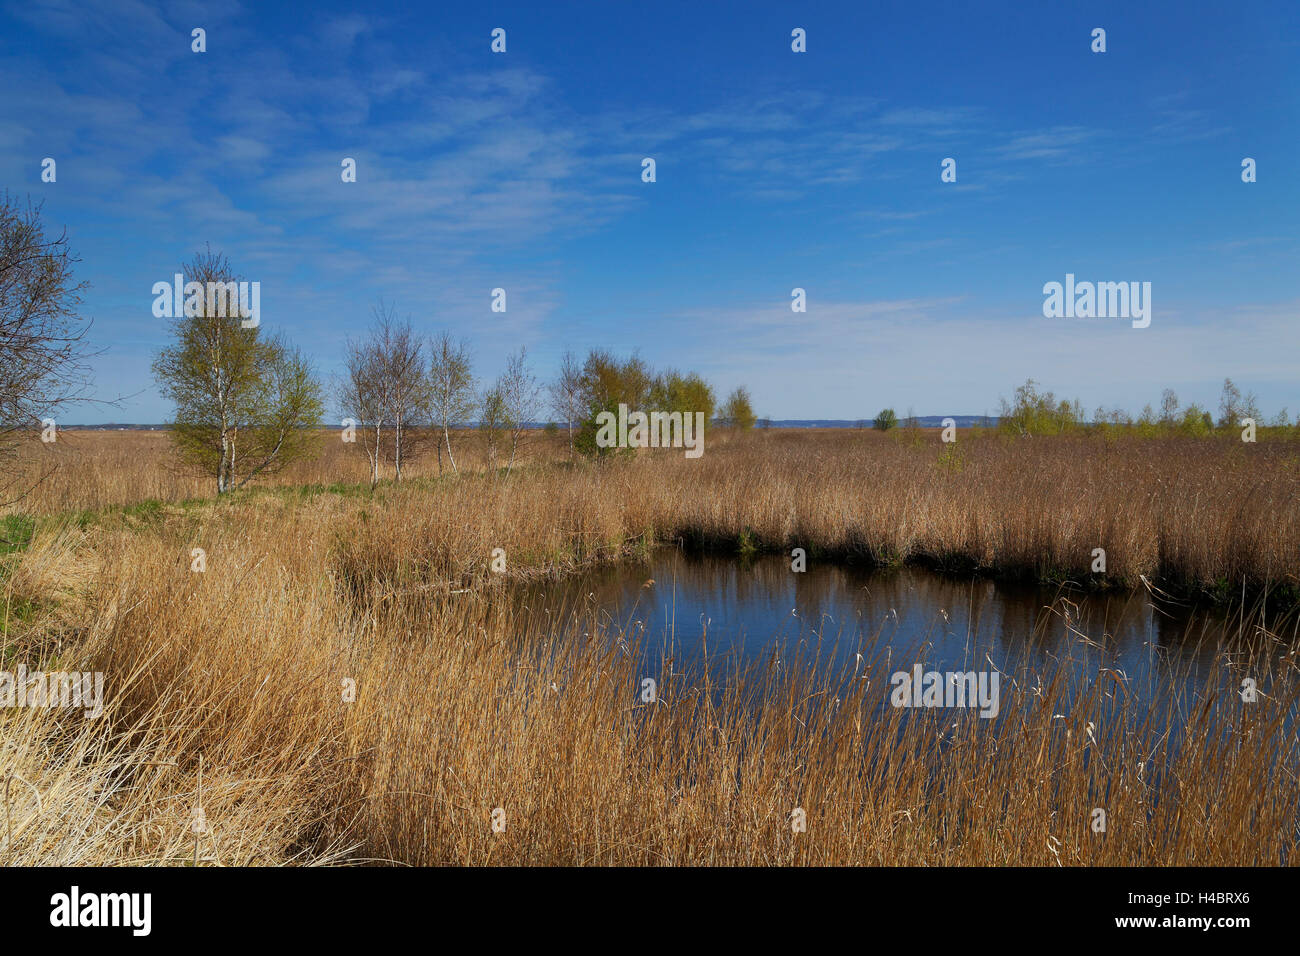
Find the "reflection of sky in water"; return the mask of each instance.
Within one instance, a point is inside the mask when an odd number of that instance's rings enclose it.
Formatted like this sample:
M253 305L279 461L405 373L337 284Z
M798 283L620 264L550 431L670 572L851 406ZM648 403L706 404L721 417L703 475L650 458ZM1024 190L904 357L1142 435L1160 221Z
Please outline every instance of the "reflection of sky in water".
M699 657L706 626L709 658L738 654L745 660L763 659L779 644L823 642L822 660L830 664L830 644L838 643L834 663L853 662L858 651L871 661L888 645L900 670L919 660L933 670L987 669L986 652L999 669L1014 669L1027 658L1034 670L1055 670L1057 659L1090 657L1092 673L1099 664L1125 672L1135 689L1166 681L1173 671L1210 667L1222 622L1173 604L1156 609L1148 593L1093 594L945 576L910 568L881 572L809 561L807 572L792 573L789 558L766 556L747 562L724 558L690 556L665 548L644 561L606 567L528 590L525 604L534 612L599 612L601 621L641 636L643 649L653 658L669 642L683 664ZM1062 595L1074 602L1068 627L1063 616Z

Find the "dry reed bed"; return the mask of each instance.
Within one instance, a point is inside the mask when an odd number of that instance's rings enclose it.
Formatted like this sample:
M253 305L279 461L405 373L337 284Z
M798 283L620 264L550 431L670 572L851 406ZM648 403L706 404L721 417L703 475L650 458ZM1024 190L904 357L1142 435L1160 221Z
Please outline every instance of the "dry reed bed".
M890 530L875 499L909 489L899 548L956 523L942 495L995 465L1001 444L972 448L962 470L935 478L934 450L893 451L889 466L832 447L781 470L774 449L725 445L699 463L670 457L601 469L536 469L505 482L482 475L359 497L258 495L150 518L41 531L4 583L5 598L46 599L9 637L29 663L106 672L109 710L98 722L51 710L2 713L7 821L0 858L14 863L261 863L381 860L417 864L1276 864L1294 861L1297 840L1296 633L1253 633L1257 658L1238 645L1188 699L1115 682L1093 661L1082 684L1059 672L1033 675L1011 660L998 726L968 712L883 710L892 663L877 656L860 675L823 674L791 652L719 685L678 672L661 683L659 704L642 706L637 693L645 665L592 621L524 618L486 567L491 547L505 547L512 577L614 556L648 531L725 537L748 526L762 536L819 534L833 542ZM1013 537L969 519L958 523L979 541L1079 535L1097 515L1084 510ZM1200 488L1251 486L1254 499L1277 492L1285 469L1234 471L1220 460L1223 476L1202 476ZM1242 672L1255 677L1266 694L1247 705L1231 692ZM1216 499L1200 500L1181 519L1207 519ZM207 550L207 572L189 571L192 546ZM1061 465L1038 486L1044 496L1070 473ZM1089 829L1095 807L1109 815L1104 836ZM1166 482L1190 465L1175 447ZM807 812L807 833L790 831L795 806ZM1150 520L1126 508L1110 527ZM506 832L492 832L490 811L505 809ZM1186 725L1173 739L1163 733L1173 714ZM343 680L356 681L356 701L343 701ZM209 829L192 831L196 803ZM1150 472L1129 460L1130 480Z
M717 432L699 461L668 451L602 467L562 465L563 439L535 438L530 471L501 482L465 474L432 484L438 470L431 456L411 467L403 487L383 486L382 503L365 507L378 527L360 534L352 561L408 576L422 560L433 576L453 579L468 573L455 555L473 564L498 545L523 558L519 566L559 566L621 549L630 541L682 540L708 548L807 549L812 556L882 563L916 561L957 569L1095 582L1093 549L1104 548L1109 582L1138 587L1142 576L1174 589L1210 591L1220 596L1300 585L1300 442L1272 441L1253 445L1214 439L1010 439L966 436L950 447L928 431L917 445L863 431L783 432L778 429L734 440ZM73 433L81 450L60 449L64 464L22 506L46 514L153 498L172 502L209 493L203 482L178 476L162 433ZM360 482L366 473L362 456L335 439L326 439L319 458L297 464L273 480L279 484ZM461 457L474 469L473 443L464 439Z
M23 500L0 511L49 515L134 505L151 499L171 503L215 495L215 479L204 478L178 461L166 431L75 430L60 432L58 441L47 446L34 441L25 446L17 463L4 463L14 471L14 487L31 490ZM368 484L369 467L359 445L344 445L338 431L321 432L317 454L260 478L253 486L297 486L313 484ZM472 471L482 469L485 459L472 431L454 438L457 463ZM527 449L534 458L551 461L568 452L564 440L538 434L531 436ZM437 457L431 452L403 469L412 478L438 475ZM383 474L391 480L391 466Z

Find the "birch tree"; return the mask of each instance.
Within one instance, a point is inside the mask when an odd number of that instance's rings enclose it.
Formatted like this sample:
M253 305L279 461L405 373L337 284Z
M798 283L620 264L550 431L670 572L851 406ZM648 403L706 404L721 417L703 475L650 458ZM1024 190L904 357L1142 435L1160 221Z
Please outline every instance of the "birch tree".
M508 429L505 398L499 381L486 390L479 405L479 421L478 426L489 470L495 472L503 436Z
M208 314L226 310L201 309L202 314L172 318L173 344L159 353L153 366L162 394L176 405L170 435L184 459L215 479L217 496L242 487L258 475L269 474L310 453L319 436L309 430L320 427L322 411L320 388L309 362L280 337L264 337L260 325L245 329L237 310L231 315ZM184 269L185 281L203 284L238 282L226 257L212 252L197 255Z
M583 379L581 366L572 352L566 352L563 356L557 380L550 385L549 396L552 410L567 423L569 454L571 459L574 455L574 423L580 419L582 408L582 399Z
M369 463L372 489L376 486L380 478L383 445L382 436L386 412L383 389L384 383L378 354L370 341L357 342L349 339L346 344L343 376L336 388L336 402L344 417L355 421L361 444Z
M386 416L392 430L392 452L395 481L400 482L403 465L415 461L424 445L427 431L421 433L420 428L429 425L434 399L431 369L427 366L423 344L413 330L409 318L398 322L394 308L384 306L382 302L374 311L375 323L372 335L377 374L380 380Z
M465 344L454 342L448 332L443 332L431 342L430 385L430 398L434 424L440 430L442 438L438 446L439 474L443 471L442 454L444 447L453 472L457 470L450 437L451 426L463 423L473 415L477 401L469 354Z
M507 478L512 470L526 437L528 425L536 416L541 406L542 389L530 371L527 362L526 349L522 347L508 361L507 368L499 380L497 387L501 397L504 424L510 440L510 457L507 469Z

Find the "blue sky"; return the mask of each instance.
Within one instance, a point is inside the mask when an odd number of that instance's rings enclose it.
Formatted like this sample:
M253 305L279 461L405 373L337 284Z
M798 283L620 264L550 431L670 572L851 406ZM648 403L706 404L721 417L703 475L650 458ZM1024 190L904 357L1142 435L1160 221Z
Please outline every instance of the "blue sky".
M777 418L864 418L886 405L923 414L982 414L1030 375L1061 396L1136 411L1172 386L1183 400L1214 405L1225 374L1258 395L1265 412L1300 411L1300 221L1295 163L1300 93L1300 3L945 3L701 4L438 4L435 13L405 5L19 2L0 8L0 189L45 200L46 221L68 231L89 289L83 311L94 319L97 396L134 395L118 409L73 408L65 422L165 421L171 410L153 388L149 363L166 338L149 290L209 242L262 288L262 324L304 347L327 377L381 295L429 333L446 328L471 343L480 377L495 377L510 350L524 344L546 378L565 349L638 349L651 365L701 371L720 392L748 384L758 412ZM1152 282L1152 323L1142 330L1121 319L1044 319L1042 286L1069 273L1081 280ZM342 158L358 160L358 182L340 182ZM492 288L507 289L508 312L490 312ZM190 52L193 27L207 30L207 53ZM957 183L940 182L943 158L957 159ZM807 290L807 313L790 311L792 288ZM41 160L57 159L57 183L41 182ZM1258 182L1241 182L1242 158L1257 160ZM490 52L493 28L506 29L507 53ZM1105 54L1090 51L1092 28L1107 30ZM793 28L807 30L807 53L791 52ZM657 182L641 182L642 158L656 159Z

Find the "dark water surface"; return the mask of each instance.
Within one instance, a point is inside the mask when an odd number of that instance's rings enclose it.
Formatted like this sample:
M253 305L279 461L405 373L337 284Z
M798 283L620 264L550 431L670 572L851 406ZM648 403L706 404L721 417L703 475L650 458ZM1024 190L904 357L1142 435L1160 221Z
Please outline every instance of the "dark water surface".
M596 616L615 636L637 637L649 658L667 647L679 662L724 658L756 661L797 648L825 663L854 667L859 653L867 661L885 654L901 670L921 661L928 670L958 670L1015 669L1020 663L1045 673L1087 659L1092 674L1101 666L1115 669L1134 687L1195 683L1223 668L1215 656L1225 638L1231 643L1251 630L1251 622L1156 599L1146 592L1102 593L945 576L921 569L876 570L810 562L805 573L792 572L789 558L769 555L750 560L692 555L665 548L642 560L603 567L558 581L526 588L521 598L531 614Z

